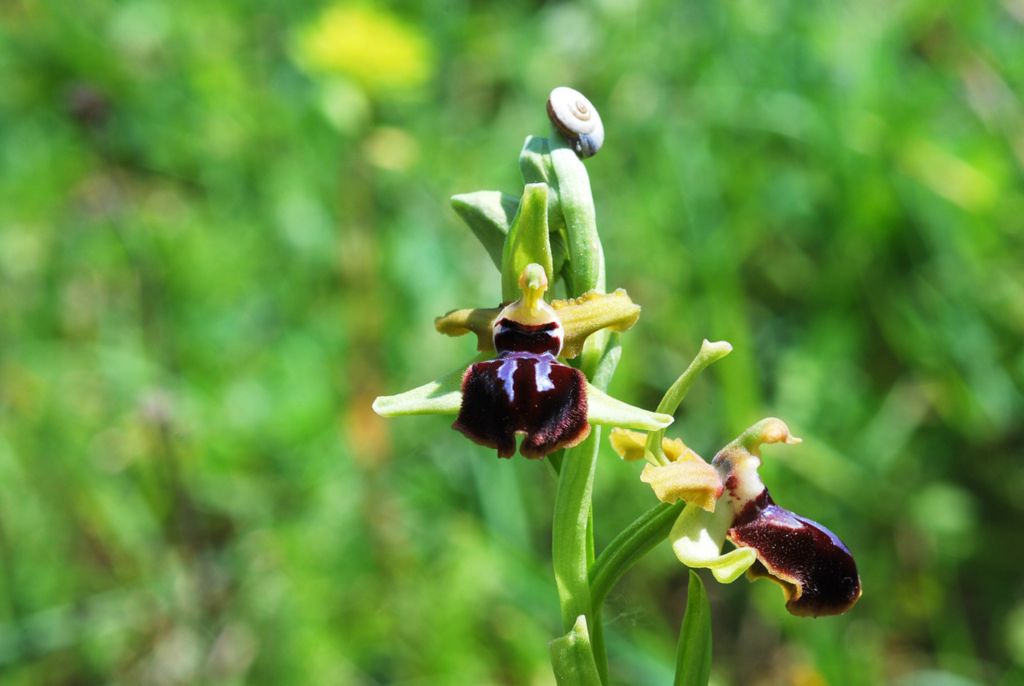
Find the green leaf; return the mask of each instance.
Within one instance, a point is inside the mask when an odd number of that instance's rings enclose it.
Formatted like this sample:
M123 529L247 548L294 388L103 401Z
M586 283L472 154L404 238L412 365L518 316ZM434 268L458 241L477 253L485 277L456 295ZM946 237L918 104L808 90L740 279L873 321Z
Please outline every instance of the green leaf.
M712 641L710 608L706 592L698 575L691 570L689 580L686 612L681 628L677 652L674 686L707 686L710 676L712 652Z
M548 193L548 185L541 183L525 185L519 209L505 240L501 264L503 301L507 302L518 299L520 289L518 281L524 269L531 263L539 264L544 270L549 283L554 284L553 262L548 227L547 207Z
M642 430L652 431L662 429L670 425L673 421L673 416L649 411L627 404L608 395L594 386L587 383L588 421L593 424L617 426Z
M424 385L400 394L389 396L382 396L375 399L372 406L374 412L383 417L425 414L453 415L458 413L462 400L461 381L467 367L462 367Z
M579 615L571 630L566 635L549 642L549 649L556 682L560 686L601 686L601 681L594 656L585 615Z
M564 231L556 231L555 226L556 217L560 219L561 215L559 210L553 217L552 206L552 202L555 197L553 193L549 196L549 206L548 210L549 226L549 232L551 244L554 274L558 275L562 274L567 265L568 253Z
M592 606L598 612L609 591L628 569L665 539L683 508L682 502L671 505L660 503L639 517L616 537L604 548L591 567L590 575Z
M497 191L479 191L452 196L450 201L453 208L466 223L486 250L497 268L500 269L505 239L519 206L519 198Z

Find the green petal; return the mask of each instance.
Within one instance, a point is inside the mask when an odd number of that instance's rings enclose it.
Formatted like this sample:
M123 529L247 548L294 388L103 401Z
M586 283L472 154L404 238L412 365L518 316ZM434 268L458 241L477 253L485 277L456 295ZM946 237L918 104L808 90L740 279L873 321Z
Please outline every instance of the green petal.
M671 424L673 420L672 416L648 411L638 407L627 404L608 395L588 383L587 387L588 421L593 424L618 426L651 431L664 428Z
M533 262L544 268L549 284L554 282L553 264L548 227L547 205L548 201L548 186L542 183L526 184L518 211L506 236L502 257L501 269L502 273L502 297L505 302L515 300L519 295L519 278L525 268Z
M407 415L432 414L453 415L458 414L462 401L461 382L466 366L454 371L424 385L400 394L375 398L372 407L375 413L384 417L391 417Z
M682 512L669 535L676 556L685 565L692 568L709 568L719 583L730 583L743 574L756 560L756 551L751 548L738 548L723 555L721 551L733 514L727 504L721 504L713 514L690 504Z
M479 191L452 196L450 201L453 208L466 223L486 250L497 268L500 269L505 239L519 206L519 198L497 191Z

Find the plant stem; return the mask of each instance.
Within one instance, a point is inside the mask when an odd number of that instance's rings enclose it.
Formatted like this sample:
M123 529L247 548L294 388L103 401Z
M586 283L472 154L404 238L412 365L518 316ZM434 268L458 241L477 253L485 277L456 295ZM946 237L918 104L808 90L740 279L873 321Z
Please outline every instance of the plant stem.
M590 592L587 560L588 538L588 524L593 483L601 431L600 427L595 426L588 437L582 443L566 451L560 474L553 519L552 560L559 595L564 631L572 630L579 615L590 616Z
M564 451L560 464L558 484L552 528L552 557L564 628L568 631L574 627L580 615L585 615L590 634L590 643L601 684L607 684L608 665L599 614L594 614L590 599L590 570L595 561L592 491L602 432L600 426L593 426L587 439L575 447ZM618 361L620 348L617 337L611 337L606 349L584 361L581 368L597 387L606 388Z

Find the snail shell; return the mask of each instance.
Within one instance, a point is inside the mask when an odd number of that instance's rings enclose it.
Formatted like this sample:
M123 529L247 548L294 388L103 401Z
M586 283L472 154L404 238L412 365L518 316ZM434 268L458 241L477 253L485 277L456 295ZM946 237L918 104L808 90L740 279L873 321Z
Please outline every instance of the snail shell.
M600 115L588 99L576 90L566 87L557 87L551 91L547 103L547 113L552 123L559 132L573 147L578 156L582 159L590 157L600 149L604 140L604 131Z

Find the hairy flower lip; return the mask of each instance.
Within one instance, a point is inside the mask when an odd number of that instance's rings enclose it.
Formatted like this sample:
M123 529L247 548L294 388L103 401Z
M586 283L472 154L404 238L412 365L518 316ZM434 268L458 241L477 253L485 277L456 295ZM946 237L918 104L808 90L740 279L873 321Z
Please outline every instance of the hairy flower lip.
M538 459L558 449L575 446L591 432L587 416L586 380L581 371L558 363L550 353L513 352L504 354L493 360L474 364L466 371L462 384L463 399L458 417L453 427L478 444L496 449L499 457L508 458L515 453L515 434L526 434L519 451L525 458Z
M498 354L495 359L470 365L462 379L462 400L454 428L478 444L496 449L499 457L509 458L515 453L517 433L525 436L519 449L524 458L540 458L556 450L576 445L589 434L586 378L582 372L557 361L556 357L562 350L564 335L562 323L552 307L541 298L549 285L545 271L539 264L531 263L524 268L518 282L523 297L502 309L492 325L492 344Z
M756 500L749 503L737 517L727 533L728 539L738 547L748 547L756 550L757 562L747 571L750 578L767 578L779 584L787 598L786 609L794 615L812 617L842 614L851 608L861 596L862 589L854 558L843 542L825 527L775 504L765 489Z

